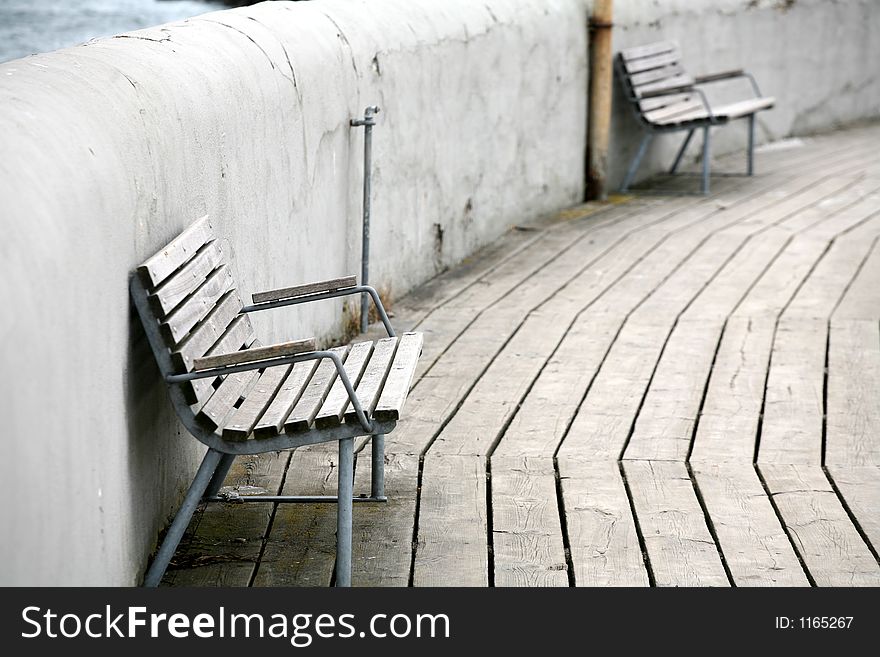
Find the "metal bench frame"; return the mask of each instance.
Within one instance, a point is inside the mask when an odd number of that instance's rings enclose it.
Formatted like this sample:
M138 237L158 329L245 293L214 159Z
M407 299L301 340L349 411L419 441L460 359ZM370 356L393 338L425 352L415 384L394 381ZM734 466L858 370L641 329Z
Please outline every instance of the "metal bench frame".
M637 151L628 168L620 188L620 192L628 192L640 164L655 134L659 134L686 130L687 134L668 173L675 174L694 133L698 129L702 130L703 136L702 153L701 194L709 194L710 180L711 127L727 124L731 119L716 116L704 92L697 85L729 80L742 77L748 78L756 98L763 97L754 77L749 73L742 70L736 70L702 76L693 78L693 83L641 94L637 94L630 80L630 75L626 69L623 53L618 53L614 59L614 68L635 117L645 130ZM645 118L639 104L640 100L684 93L683 92L699 95L707 114L705 118L696 119L680 124L664 126L651 122ZM747 166L745 175L752 176L754 171L755 111L744 117L737 118L748 118Z
M162 375L168 385L170 397L178 416L188 431L208 448L194 479L144 578L144 587L158 587L199 503L211 502L337 503L337 557L335 571L335 586L351 586L352 528L352 502L385 502L384 481L384 436L396 426L396 420L378 421L367 417L338 355L331 351L321 350L177 374L148 301L148 291L136 272L130 276L130 293ZM197 420L179 384L201 378L207 378L305 361L329 359L333 362L360 424L342 424L337 426L240 442L229 441L202 426ZM338 496L217 495L236 456L271 452L338 440L339 459ZM369 286L356 285L351 287L245 306L238 313L243 314L363 293L371 298L389 337L396 336L376 289ZM353 497L354 437L370 436L372 443L371 493L369 497Z

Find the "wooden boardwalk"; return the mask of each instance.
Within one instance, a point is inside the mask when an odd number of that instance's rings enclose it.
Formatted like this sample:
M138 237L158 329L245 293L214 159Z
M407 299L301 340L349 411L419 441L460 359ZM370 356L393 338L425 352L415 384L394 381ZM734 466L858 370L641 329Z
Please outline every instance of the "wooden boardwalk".
M717 177L710 197L641 194L624 204L578 207L532 229L512 231L489 248L394 305L396 327L424 331L425 347L403 421L387 440L387 505L355 507L353 584L389 586L825 586L880 585L880 174L880 126L873 125L810 139L802 146L758 151L756 177ZM267 504L209 508L197 516L165 582L174 585L330 585L335 557L335 506ZM226 484L289 494L333 494L335 486L335 444L260 458L241 457ZM369 491L370 445L365 444L356 461L356 491ZM713 171L741 169L742 154L715 162ZM686 176L663 184L696 187L697 179Z

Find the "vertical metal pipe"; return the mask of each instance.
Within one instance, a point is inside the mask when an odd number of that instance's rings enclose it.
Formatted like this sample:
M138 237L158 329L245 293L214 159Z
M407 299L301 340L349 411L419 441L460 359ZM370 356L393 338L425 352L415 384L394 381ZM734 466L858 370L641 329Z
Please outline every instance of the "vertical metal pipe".
M644 135L637 152L628 169L621 187L621 192L626 192L633 180L639 165L649 145L653 138L653 133L647 131Z
M379 499L385 499L384 484L384 434L377 434L372 437L371 442L371 497Z
M751 114L749 117L749 126L747 162L747 175L752 176L753 174L753 170L755 127L755 114Z
M351 587L352 531L353 484L353 438L347 438L339 441L339 461L337 507L337 552L335 586L340 587Z
M678 152L674 162L670 170L670 174L675 174L682 158L693 135L695 129L690 129L683 143Z
M594 0L592 17L590 19L590 82L588 116L588 151L586 198L602 200L607 199L607 160L611 112L613 71L612 62L612 32L613 0Z
M375 116L381 109L377 106L369 106L365 108L364 118L359 120L353 120L349 123L354 127L364 126L365 130L364 137L364 166L363 199L362 252L361 265L361 285L369 285L369 259L371 204L371 139L372 128L375 124ZM367 331L369 320L369 299L367 293L362 293L361 300L360 330L362 334Z
M222 486L225 479L235 459L235 454L223 454L219 463L204 493L204 497L212 497L216 496Z
M144 587L157 587L160 583L166 569L183 536L191 518L200 501L202 496L221 460L222 453L209 448L186 495L183 502L166 534L164 539L157 553L144 578Z
M703 143L702 166L702 186L701 190L704 195L709 194L709 180L710 160L711 156L710 149L710 126L706 125L703 129Z

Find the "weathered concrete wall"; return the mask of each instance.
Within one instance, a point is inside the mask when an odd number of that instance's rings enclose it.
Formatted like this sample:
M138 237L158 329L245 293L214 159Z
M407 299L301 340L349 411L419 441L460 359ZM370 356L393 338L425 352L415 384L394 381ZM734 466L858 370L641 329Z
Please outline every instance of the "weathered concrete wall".
M777 97L776 108L758 114L758 142L826 130L840 124L880 116L880 78L877 63L880 59L880 4L875 0L616 0L615 5L614 50L670 38L679 41L686 66L694 75L741 67L754 74L764 94ZM613 183L618 185L641 137L622 93L616 88L609 169ZM685 133L681 132L656 138L641 168L641 177L668 168ZM742 150L746 143L746 121L739 121L713 131L713 150L718 153ZM709 97L721 101L736 95L748 97L752 92L747 79L708 85ZM693 158L699 155L700 140L695 138L688 152Z
M358 272L363 130L348 127L368 103L383 107L374 133L373 282L396 296L494 238L512 224L576 202L581 194L586 103L585 14L582 0L317 0L306 4L274 1L0 65L0 255L0 343L4 502L0 515L6 539L0 542L0 584L135 584L161 527L177 504L202 452L177 424L128 300L127 273L194 219L209 212L229 246L243 293ZM341 332L341 304L329 303L258 319L267 341Z

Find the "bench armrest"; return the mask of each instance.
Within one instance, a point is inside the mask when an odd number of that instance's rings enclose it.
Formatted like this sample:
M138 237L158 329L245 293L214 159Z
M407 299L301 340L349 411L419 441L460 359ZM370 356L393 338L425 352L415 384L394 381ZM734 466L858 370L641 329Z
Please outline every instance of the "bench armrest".
M752 75L742 69L735 69L716 73L699 76L694 77L695 84L702 84L733 79L743 77L748 78L756 97L761 97L761 93L756 81Z
M354 275L322 282L279 289L252 295L253 304L242 308L239 312L246 313L277 308L356 294L368 294L371 298L389 337L394 337L395 333L377 291L373 287L364 285L357 285Z
M354 275L330 280L284 288L253 294L252 299L254 304L259 304L287 299L300 298L316 294L336 291L341 289L352 288L357 285L357 280Z
M744 75L744 71L741 69L718 72L694 77L695 83L705 83L741 77Z
M196 379L228 375L239 372L260 369L312 360L331 359L344 386L356 416L367 434L373 434L373 425L365 413L352 384L337 353L328 350L314 351L314 338L247 350L197 360L197 366L203 366L213 358L242 355L241 361L235 362L225 361L229 364L178 374L169 374L164 377L169 384L181 383ZM267 355L267 350L274 350L274 353Z
M215 368L254 362L275 358L300 354L315 351L316 345L314 337L309 339L286 342L268 346L242 350L234 352L197 358L194 361L193 371L202 371Z

